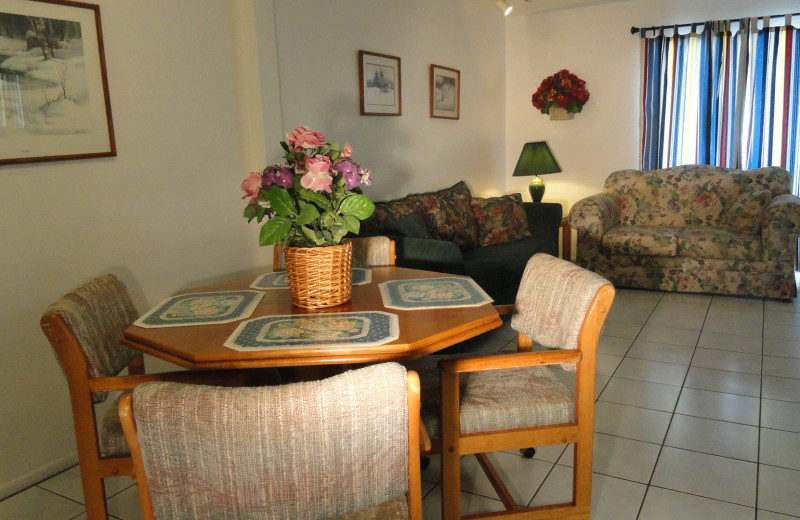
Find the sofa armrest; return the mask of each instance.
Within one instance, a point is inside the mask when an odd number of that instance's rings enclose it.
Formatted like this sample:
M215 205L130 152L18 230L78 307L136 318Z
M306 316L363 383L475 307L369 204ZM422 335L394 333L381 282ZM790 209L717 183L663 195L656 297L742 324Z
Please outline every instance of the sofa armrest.
M577 243L576 260L579 265L591 269L600 257L599 253L603 234L609 229L619 223L619 209L617 201L613 196L607 193L599 193L578 201L572 207L569 214L569 223L577 233Z
M789 194L782 194L773 198L771 202L766 208L762 217L762 247L765 261L794 265L797 240L800 235L800 197Z
M559 203L542 203L524 202L523 205L526 212L529 228L533 238L540 239L546 239L556 245L554 250L558 251L559 232L563 215L563 206Z
M607 193L599 193L583 199L575 203L571 209L569 215L569 221L572 228L585 233L591 236L599 238L609 229L619 223L619 209L618 204L614 197Z
M460 249L455 243L442 240L401 236L397 235L388 235L391 239L395 240L396 262L397 266L461 275L465 275L463 259Z

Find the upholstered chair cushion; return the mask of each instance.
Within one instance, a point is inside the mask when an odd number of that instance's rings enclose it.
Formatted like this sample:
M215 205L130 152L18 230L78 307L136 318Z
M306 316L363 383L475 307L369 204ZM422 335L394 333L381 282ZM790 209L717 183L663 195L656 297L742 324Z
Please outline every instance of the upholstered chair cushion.
M375 236L371 237L361 237L350 239L353 244L352 259L352 267L363 268L373 266L387 266L392 264L390 245L391 241L388 237L382 236Z
M528 224L527 216L519 193L515 193L498 197L485 198L473 197L471 202L477 223L479 235L479 246L486 246L532 238Z
M56 314L62 318L75 336L88 360L89 372L92 377L107 377L117 375L138 355L136 351L122 344L123 331L139 317L124 284L111 274L107 274L93 280L61 298L50 306L46 312ZM94 402L102 402L108 396L104 393L93 394Z
M572 391L558 379L548 367L527 367L522 368L482 371L465 374L460 377L460 429L463 434L566 423L574 419L574 400ZM437 361L472 356L476 354L457 355L434 355L406 364L407 368L418 372L423 396L421 416L429 436L433 439L441 438L441 425L440 420L441 398Z
M192 386L169 383L145 383L134 390L133 407L149 489L156 518L271 518L316 519L339 517L377 506L391 510L402 507L391 501L404 499L408 488L408 410L405 368L395 363L384 363L346 372L325 380L272 387L233 388ZM374 516L351 516L345 518L392 518L376 512Z
M98 431L100 455L104 457L119 456L127 456L131 453L125 439L121 424L118 410L119 398L117 398L114 404L106 413L103 417L100 423Z

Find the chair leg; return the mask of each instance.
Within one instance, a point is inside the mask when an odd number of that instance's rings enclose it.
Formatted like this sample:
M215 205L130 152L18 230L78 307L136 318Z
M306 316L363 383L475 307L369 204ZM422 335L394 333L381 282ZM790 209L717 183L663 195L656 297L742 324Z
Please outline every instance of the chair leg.
M586 440L575 442L574 453L573 483L575 507L579 511L584 510L588 519L591 508L592 476L592 463L593 451L592 438L590 437Z
M442 520L460 520L460 454L452 452L444 449L441 455L442 473Z
M86 509L86 516L87 520L107 520L108 514L105 494L104 479L93 477L89 475L84 475L82 471L82 481L84 497Z

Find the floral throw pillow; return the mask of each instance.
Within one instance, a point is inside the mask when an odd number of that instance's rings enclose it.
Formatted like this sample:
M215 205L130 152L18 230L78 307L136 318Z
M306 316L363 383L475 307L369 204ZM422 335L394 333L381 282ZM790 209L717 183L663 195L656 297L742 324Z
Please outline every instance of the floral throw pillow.
M415 196L410 195L400 199L375 203L375 211L370 217L362 222L360 230L364 233L377 233L382 231L385 222L398 220L404 216L418 214L418 203Z
M479 235L479 245L486 246L532 238L529 228L526 213L519 193L490 198L472 198L472 205L478 225Z
M419 209L429 233L434 238L453 242L463 250L469 249L478 245L478 231L471 203L471 193L465 182L461 181L452 187L434 192L416 195L419 205Z
M727 213L727 226L739 232L750 234L757 234L761 231L762 217L764 211L767 205L771 202L772 194L770 190L748 190L742 192L739 197L730 208Z

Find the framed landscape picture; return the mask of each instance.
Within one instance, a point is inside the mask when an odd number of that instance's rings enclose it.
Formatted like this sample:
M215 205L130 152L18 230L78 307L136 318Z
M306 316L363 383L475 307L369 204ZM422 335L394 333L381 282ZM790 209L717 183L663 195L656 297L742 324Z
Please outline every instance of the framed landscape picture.
M66 0L1 0L0 5L0 165L9 164L115 156L116 152L105 64L99 6Z
M358 51L359 69L360 115L397 116L402 115L401 74L401 61L399 57L392 56L364 51Z
M430 69L430 118L459 119L460 103L460 71L451 68L431 64Z

